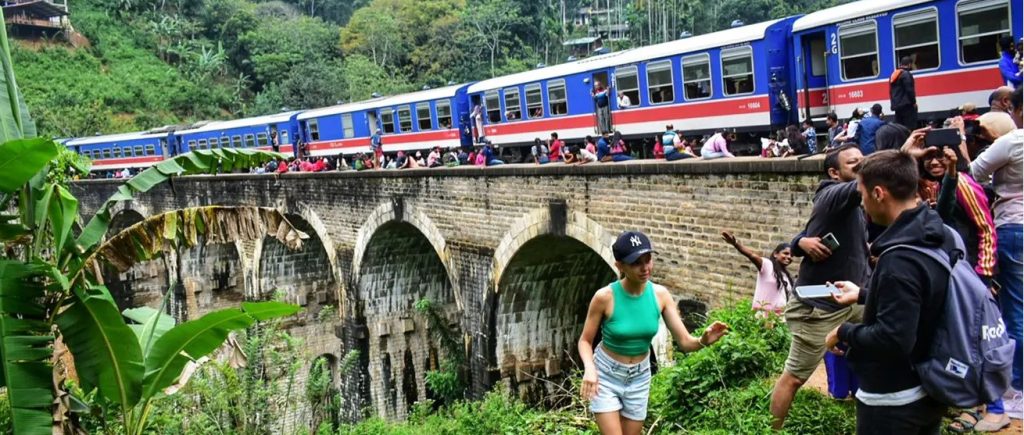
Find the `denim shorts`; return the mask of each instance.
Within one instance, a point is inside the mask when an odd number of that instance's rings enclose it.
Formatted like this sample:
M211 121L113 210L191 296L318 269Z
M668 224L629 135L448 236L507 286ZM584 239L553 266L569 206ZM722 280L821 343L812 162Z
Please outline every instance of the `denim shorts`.
M590 406L591 412L598 413L619 411L621 417L636 421L644 421L647 413L651 376L649 357L636 364L624 364L614 360L603 351L603 347L599 345L595 351L595 363L598 379L598 390L596 395L591 401Z

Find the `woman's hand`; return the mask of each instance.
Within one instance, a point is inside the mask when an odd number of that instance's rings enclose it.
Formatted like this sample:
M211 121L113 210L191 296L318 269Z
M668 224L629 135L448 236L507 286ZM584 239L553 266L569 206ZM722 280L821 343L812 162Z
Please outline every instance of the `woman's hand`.
M918 160L931 153L936 151L936 147L926 147L924 140L926 133L932 129L929 127L914 130L905 142L901 149L902 152L911 156Z
M727 231L723 231L722 230L721 235L725 241L727 243L733 246L736 246L737 242L737 241L734 235Z
M705 328L704 332L699 339L700 344L706 347L712 345L724 336L728 334L728 325L719 321L717 321Z
M957 164L958 160L955 151L951 148L947 147L943 149L943 162L946 168L946 174L949 174L951 176L955 176L957 171Z
M581 392L583 400L588 401L592 400L597 395L598 389L598 380L596 370L590 369L585 369L581 387Z

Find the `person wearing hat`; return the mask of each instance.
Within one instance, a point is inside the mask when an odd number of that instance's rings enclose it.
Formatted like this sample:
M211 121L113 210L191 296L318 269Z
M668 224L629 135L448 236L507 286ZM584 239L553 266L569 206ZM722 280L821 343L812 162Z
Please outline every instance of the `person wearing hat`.
M728 325L716 321L705 329L699 338L691 335L684 325L671 295L665 287L651 282L654 250L647 236L637 231L628 231L620 234L612 247L615 263L621 278L596 292L590 304L583 330L578 343L578 351L585 367L581 391L583 399L590 401L590 407L603 434L640 434L646 417L651 377L649 355L652 340L659 328L659 320L663 319L684 352L695 351L711 345L724 336L728 330ZM593 342L600 327L603 340L595 346Z

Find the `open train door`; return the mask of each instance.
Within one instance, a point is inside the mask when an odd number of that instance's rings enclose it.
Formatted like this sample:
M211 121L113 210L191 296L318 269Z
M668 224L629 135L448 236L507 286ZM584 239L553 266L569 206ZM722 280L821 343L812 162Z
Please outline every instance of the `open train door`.
M606 71L599 71L592 73L590 79L590 86L592 97L594 127L595 133L600 134L604 132L610 132L614 131L614 126L612 123L611 109L615 98L614 90L610 88L609 73ZM604 97L604 107L598 107L598 98L595 94L598 83L603 87Z
M830 110L831 103L828 98L827 63L828 49L826 45L826 34L823 30L819 32L806 34L801 37L800 58L800 73L802 77L802 95L799 102L801 106L803 119L811 119L825 116Z

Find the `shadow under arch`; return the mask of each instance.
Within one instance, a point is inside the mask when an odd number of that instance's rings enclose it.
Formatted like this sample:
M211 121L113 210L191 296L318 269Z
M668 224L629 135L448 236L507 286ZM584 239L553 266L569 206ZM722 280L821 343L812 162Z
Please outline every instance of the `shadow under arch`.
M437 354L461 357L464 353L458 305L448 269L437 253L435 245L424 232L412 222L392 220L376 225L363 243L358 243L353 265L354 315L357 324L365 326L365 338L359 340L358 348L365 357L361 362L363 373L368 382L369 395L377 415L398 419L404 418L413 403L428 396L425 383L425 372L439 368ZM459 345L445 349L444 338Z
M294 227L307 234L309 238L302 241L302 247L297 250L291 250L274 237L267 235L256 245L252 263L253 283L246 298L252 300L264 300L273 298L276 292L282 292L285 301L303 307L302 313L308 318L316 318L322 309L329 306L337 308L341 301L341 296L338 290L340 283L333 265L333 256L322 238L324 235L322 225L319 231L310 221L298 214L286 213L285 216Z

